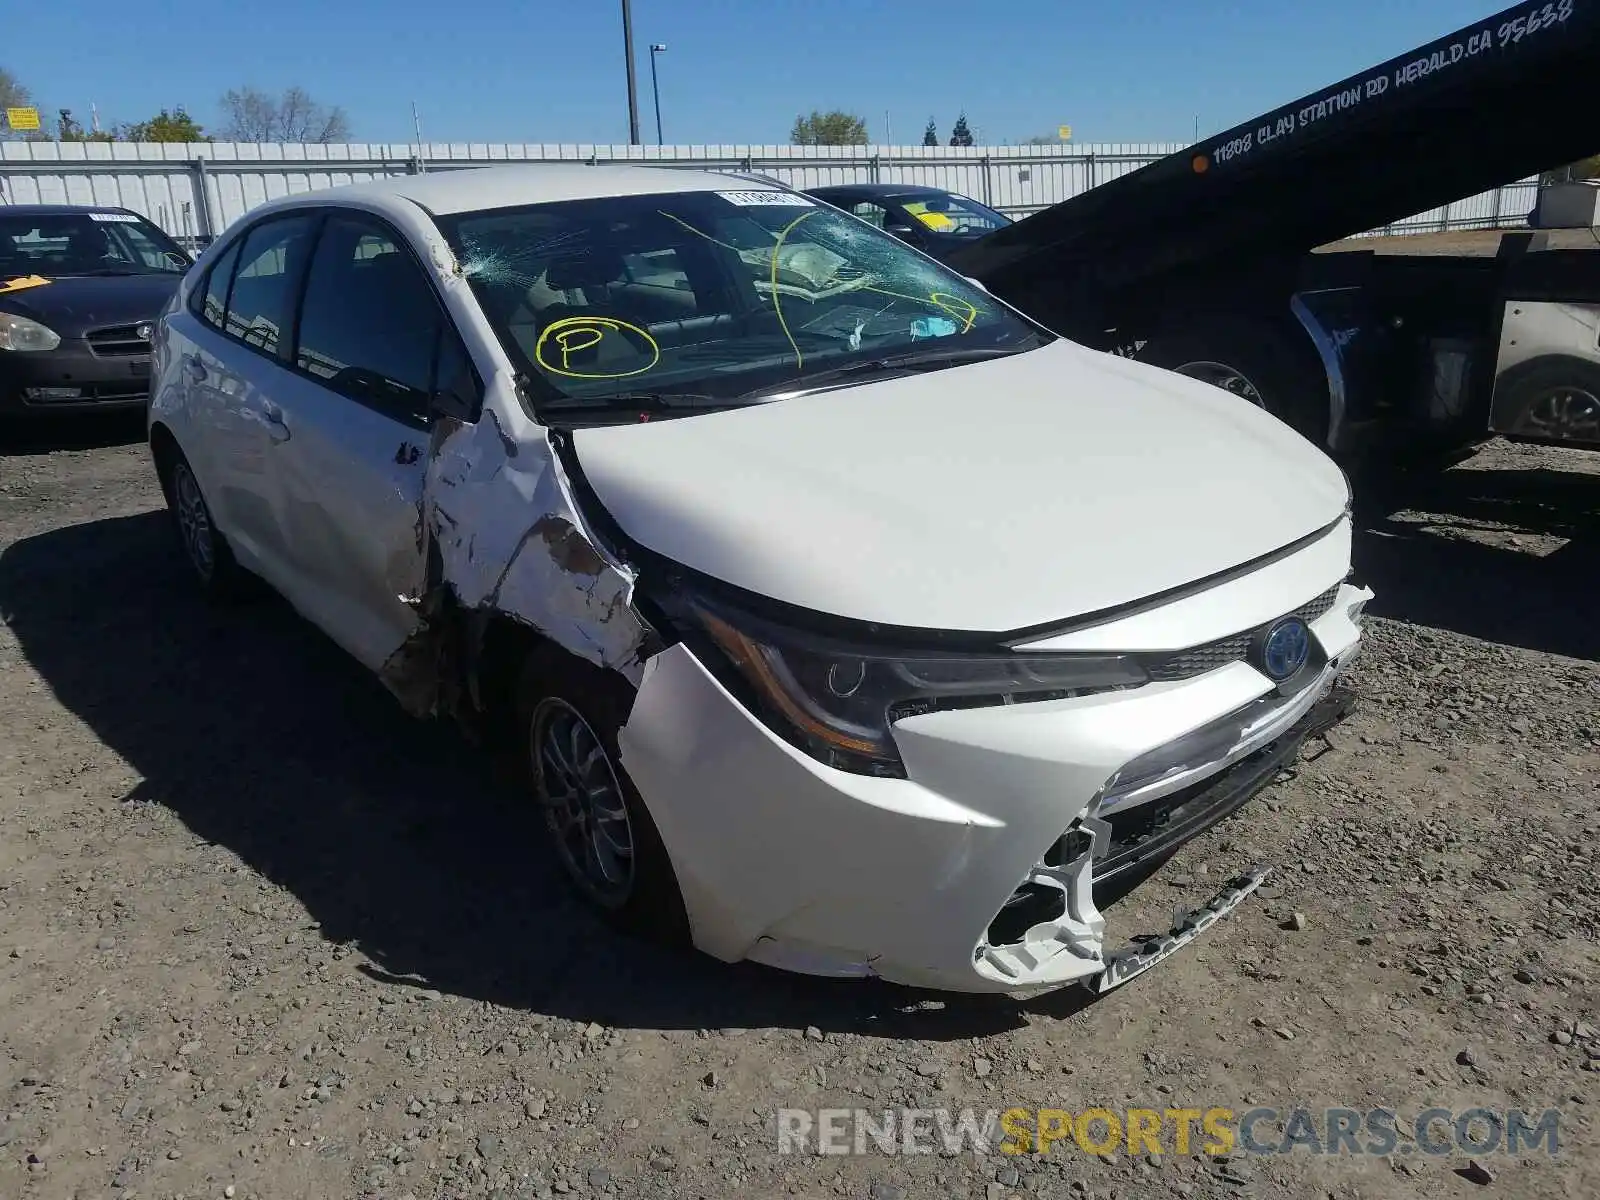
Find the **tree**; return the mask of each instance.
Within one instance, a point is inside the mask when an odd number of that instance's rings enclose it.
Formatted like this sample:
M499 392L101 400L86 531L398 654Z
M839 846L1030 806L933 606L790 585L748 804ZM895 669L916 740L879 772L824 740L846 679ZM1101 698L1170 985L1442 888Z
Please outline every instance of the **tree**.
M939 146L939 139L936 124L934 119L931 116L924 132L922 142L923 146Z
M227 140L248 142L331 143L349 140L350 132L348 117L341 107L318 104L303 88L289 87L277 98L252 87L229 90L219 101L226 118L223 136Z
M112 142L117 140L116 135L108 131L96 131L86 132L79 121L72 116L71 110L63 108L58 110L57 133L57 140L63 142Z
M863 145L867 143L867 128L864 119L838 110L822 113L814 109L810 115L797 117L791 131L791 143L798 145Z
M1021 144L1033 146L1054 145L1062 144L1062 141L1058 135L1034 135Z
M170 112L164 108L155 116L145 121L121 126L120 137L131 142L166 142L177 143L208 142L212 140L182 106Z
M954 146L969 147L974 144L973 136L969 128L966 116L963 111L959 116L953 128L949 141L949 145Z

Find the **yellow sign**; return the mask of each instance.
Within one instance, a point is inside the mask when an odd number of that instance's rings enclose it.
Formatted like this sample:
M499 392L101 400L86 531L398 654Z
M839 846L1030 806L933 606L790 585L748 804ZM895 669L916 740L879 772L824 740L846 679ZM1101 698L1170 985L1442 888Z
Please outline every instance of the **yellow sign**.
M31 107L12 107L5 110L8 125L14 131L36 131L40 129L40 118L37 108Z
M0 294L14 292L37 287L49 285L53 280L36 275L31 275L13 279L7 282L0 283Z
M954 228L955 222L943 213L931 211L921 211L914 214L923 224L937 231L943 231Z
M1071 125L1062 125L1058 127L1058 135L1059 139L1065 141L1071 139L1072 133Z

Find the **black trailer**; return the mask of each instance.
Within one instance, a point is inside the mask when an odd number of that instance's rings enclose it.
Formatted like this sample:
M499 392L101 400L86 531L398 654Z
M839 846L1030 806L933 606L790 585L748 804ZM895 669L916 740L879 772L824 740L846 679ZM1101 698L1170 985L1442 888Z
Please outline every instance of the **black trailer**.
M997 295L1074 340L1185 372L1248 395L1342 457L1376 447L1429 451L1472 444L1494 433L1600 447L1600 256L1591 217L1581 229L1481 234L1440 247L1412 237L1369 239L1353 236L1600 151L1600 124L1591 117L1600 70L1600 0L1523 3L954 250L948 261Z

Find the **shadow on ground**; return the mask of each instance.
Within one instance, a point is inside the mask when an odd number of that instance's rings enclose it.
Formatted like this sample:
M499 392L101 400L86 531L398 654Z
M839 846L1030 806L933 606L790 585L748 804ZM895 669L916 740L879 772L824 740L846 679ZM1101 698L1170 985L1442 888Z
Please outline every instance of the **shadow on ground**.
M17 419L0 417L0 458L48 454L55 451L100 449L143 442L145 435L145 417L142 409L135 411L66 417Z
M447 723L419 723L405 715L374 678L270 595L236 610L211 610L193 592L163 512L74 525L18 542L0 554L0 613L60 703L145 778L128 799L158 802L172 809L196 835L225 847L301 901L329 940L357 945L379 978L579 1020L636 1028L805 1027L932 1039L969 1037L1018 1025L1023 1013L1002 998L929 997L885 985L813 980L648 947L614 934L568 898L532 816L485 752L472 747Z
M1377 593L1370 610L1376 614L1495 642L1583 659L1600 660L1600 622L1594 617L1600 597L1600 474L1535 469L1529 470L1456 470L1385 482L1357 495L1356 573ZM1476 529L1499 530L1508 525L1510 532L1567 539L1563 547L1543 557L1522 549L1488 545L1461 535Z
M73 525L20 541L0 555L0 613L58 700L146 779L131 797L168 805L197 835L228 848L303 903L330 940L357 945L380 978L570 1018L635 1028L806 1027L933 1039L968 1037L1016 1026L1030 1009L1061 1017L1088 1001L1077 987L1023 1006L1000 998L929 997L886 986L812 980L653 949L613 935L568 898L529 810L488 759L446 724L421 725L405 716L375 680L272 597L238 610L210 610L194 595L162 512ZM1412 505L1567 534L1573 543L1547 560L1436 538L1374 511L1363 512L1357 557L1385 615L1566 654L1600 658L1595 642L1593 562L1600 478L1505 472L1424 481L1429 494Z

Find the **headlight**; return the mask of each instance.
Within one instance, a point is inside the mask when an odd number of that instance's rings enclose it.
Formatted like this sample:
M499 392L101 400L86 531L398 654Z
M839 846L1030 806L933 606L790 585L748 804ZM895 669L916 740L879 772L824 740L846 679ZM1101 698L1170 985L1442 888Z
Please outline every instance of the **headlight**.
M862 774L904 776L890 728L899 719L940 709L991 706L1063 698L1141 685L1149 679L1142 666L1125 656L1072 654L1024 655L1002 650L975 654L913 652L905 654L828 640L694 600L672 604L669 612L711 669L775 732L829 766Z
M54 349L60 345L61 340L58 334L43 324L15 314L0 313L0 349L16 351L46 351Z

